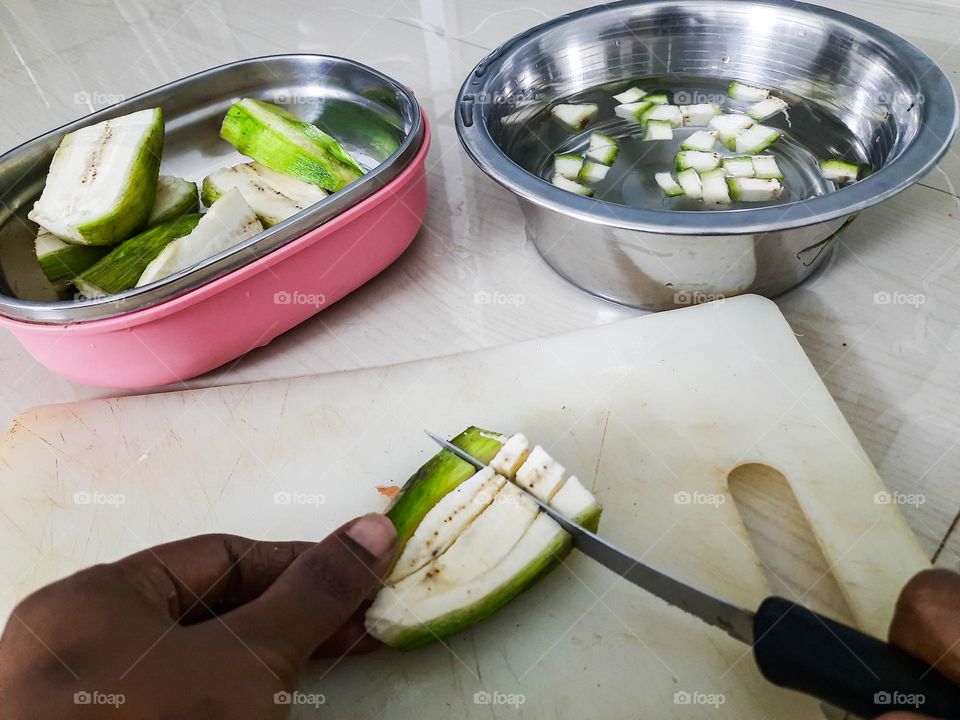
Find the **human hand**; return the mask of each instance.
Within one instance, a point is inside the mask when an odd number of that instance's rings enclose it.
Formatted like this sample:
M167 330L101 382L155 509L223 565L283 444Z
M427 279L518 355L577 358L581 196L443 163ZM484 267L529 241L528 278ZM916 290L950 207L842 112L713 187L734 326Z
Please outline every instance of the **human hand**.
M149 720L194 718L270 720L287 717L289 708L277 694L293 691L302 667L310 655L331 656L368 651L377 645L363 629L364 601L374 593L396 557L396 532L383 515L369 514L343 525L320 543L255 541L231 535L204 535L154 547L113 563L95 566L38 590L15 608L0 640L0 717L21 720L104 718Z
M946 677L960 684L960 574L940 569L931 569L919 573L910 580L900 594L889 634L889 641L928 663ZM883 715L879 720L924 720L923 716L910 713L897 712Z

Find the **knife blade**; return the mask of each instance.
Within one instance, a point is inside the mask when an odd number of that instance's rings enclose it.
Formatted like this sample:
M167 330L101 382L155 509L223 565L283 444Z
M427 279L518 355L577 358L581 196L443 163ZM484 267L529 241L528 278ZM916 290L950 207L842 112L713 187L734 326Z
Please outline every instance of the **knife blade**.
M908 711L939 718L960 719L960 687L927 664L896 647L815 612L794 601L775 596L768 597L753 612L678 579L619 548L571 520L520 485L516 485L571 536L575 547L593 560L655 596L721 630L752 648L754 658L764 678L776 685L797 690L864 718L889 712ZM488 466L457 446L426 429L426 434L437 444L479 470Z

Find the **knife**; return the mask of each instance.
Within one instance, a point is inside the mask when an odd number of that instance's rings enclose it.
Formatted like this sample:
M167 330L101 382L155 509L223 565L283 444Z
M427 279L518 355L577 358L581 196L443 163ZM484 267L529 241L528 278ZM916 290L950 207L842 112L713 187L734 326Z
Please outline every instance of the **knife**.
M773 684L801 692L866 719L888 712L907 711L937 718L960 719L960 687L917 658L896 647L815 612L795 602L774 595L767 598L753 612L675 578L620 549L560 513L521 486L516 485L573 538L573 543L580 551L618 575L676 607L695 616L751 647L757 666L765 678ZM480 470L487 466L462 449L427 430L426 434L439 445Z

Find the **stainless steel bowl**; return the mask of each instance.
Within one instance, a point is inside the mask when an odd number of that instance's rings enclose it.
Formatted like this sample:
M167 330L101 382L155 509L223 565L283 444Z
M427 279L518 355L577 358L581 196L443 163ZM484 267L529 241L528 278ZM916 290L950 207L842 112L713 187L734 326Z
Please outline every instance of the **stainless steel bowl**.
M788 0L696 0L676 2L627 0L579 11L540 25L505 42L479 63L461 88L455 122L462 142L470 156L488 175L520 196L530 238L552 268L586 291L619 303L649 309L664 309L712 298L750 292L774 297L805 279L829 256L835 236L857 213L907 188L934 167L947 150L958 126L957 99L946 77L930 58L903 39L873 24L829 9ZM798 147L821 149L821 156L842 155L867 165L871 172L863 180L837 191L810 181L810 197L774 206L713 211L630 205L581 197L555 187L545 180L548 160L568 139L553 125L536 123L553 103L604 88L598 127L617 128L610 94L637 82L720 91L733 79L777 89L791 103L790 122L773 120L799 141ZM817 175L814 155L797 160L797 178Z

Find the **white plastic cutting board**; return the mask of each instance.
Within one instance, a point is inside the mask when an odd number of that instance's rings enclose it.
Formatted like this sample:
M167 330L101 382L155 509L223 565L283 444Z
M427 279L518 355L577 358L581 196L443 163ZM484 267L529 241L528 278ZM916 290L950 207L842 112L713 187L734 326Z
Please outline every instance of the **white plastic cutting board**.
M272 382L39 408L20 417L0 443L0 572L4 614L30 590L91 563L111 560L151 544L212 530L276 539L315 539L351 516L386 506L375 486L400 483L435 451L422 428L453 435L471 423L506 432L521 430L544 446L590 486L606 506L600 533L619 545L712 591L753 607L770 591L725 483L729 471L748 462L769 464L787 477L860 627L883 635L900 585L927 562L895 506L877 499L883 485L774 303L750 296L491 350L383 368ZM327 714L340 718L688 718L808 718L818 716L816 702L766 685L741 645L574 554L562 568L480 626L449 641L404 655L390 650L313 668L305 685L326 697Z

